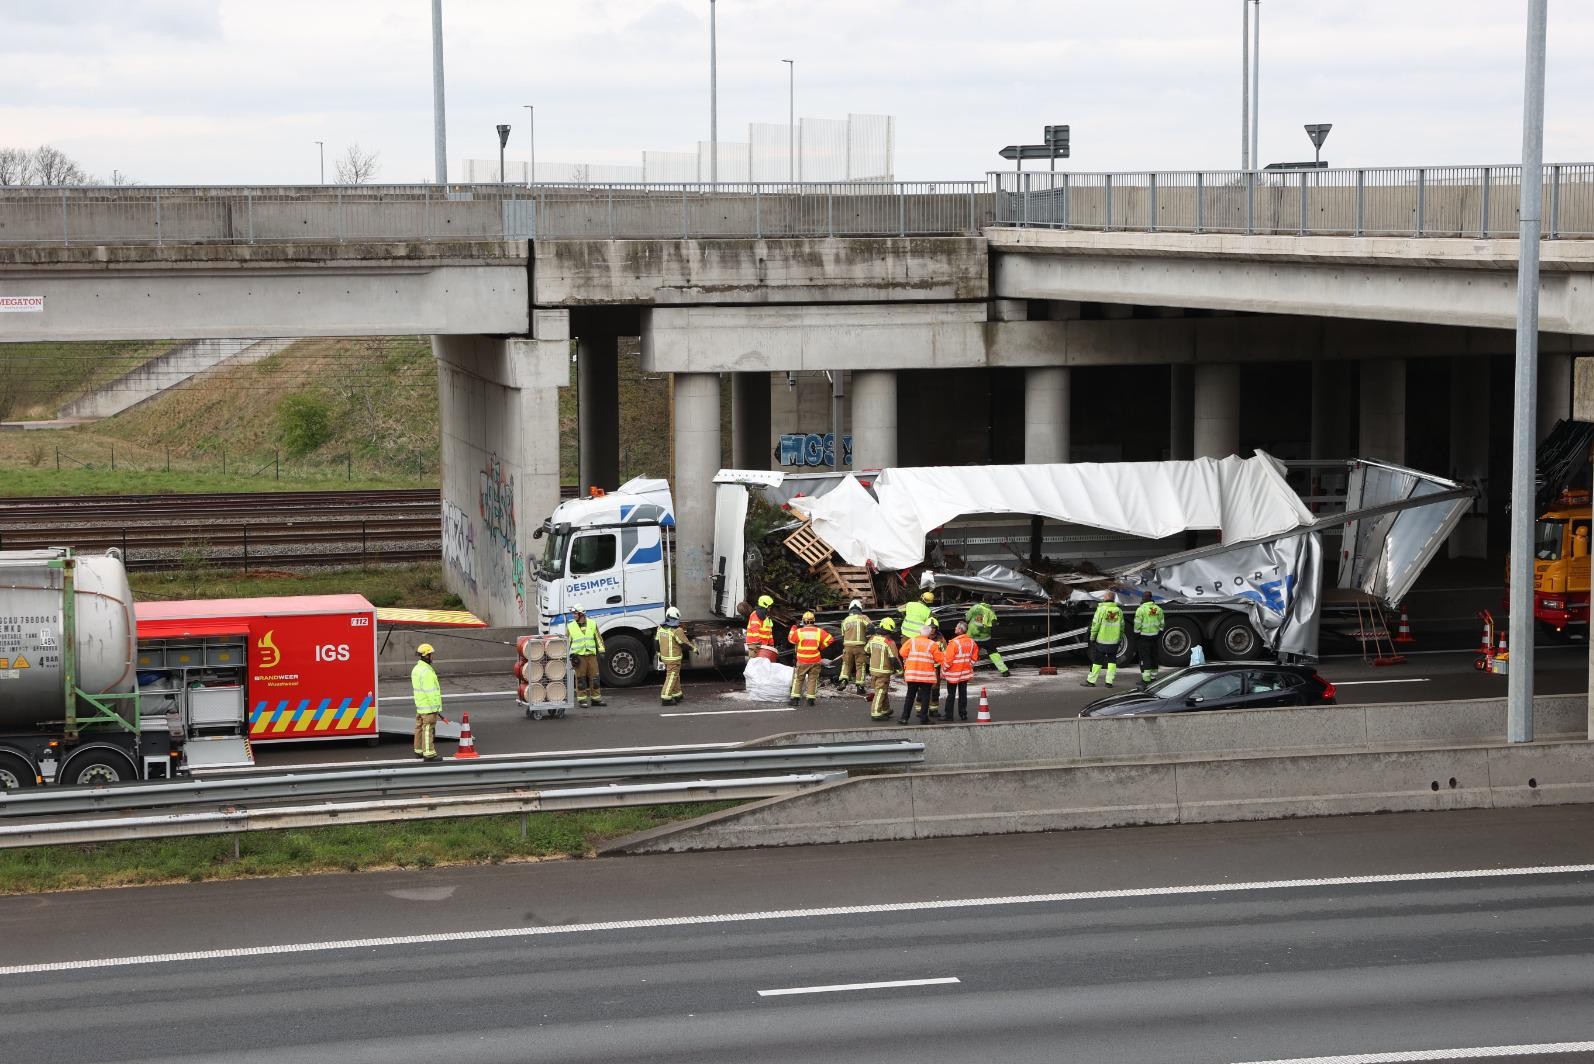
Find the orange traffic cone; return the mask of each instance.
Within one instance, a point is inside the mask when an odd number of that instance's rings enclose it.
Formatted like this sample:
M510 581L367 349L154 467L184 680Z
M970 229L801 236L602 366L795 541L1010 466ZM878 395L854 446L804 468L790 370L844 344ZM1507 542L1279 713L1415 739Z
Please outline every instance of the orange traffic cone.
M977 723L988 723L992 721L986 688L982 687L981 691L976 720Z
M1500 631L1498 647L1493 662L1493 672L1498 675L1508 675L1509 657L1507 630L1503 625Z
M1397 632L1393 640L1394 644L1407 644L1415 642L1411 630L1408 612L1403 602L1401 603Z
M1492 657L1493 653L1493 649L1491 637L1491 623L1486 614L1481 638L1480 647L1478 653L1485 658Z
M454 758L457 760L462 759L473 759L479 757L475 746L467 711L462 716L462 728Z

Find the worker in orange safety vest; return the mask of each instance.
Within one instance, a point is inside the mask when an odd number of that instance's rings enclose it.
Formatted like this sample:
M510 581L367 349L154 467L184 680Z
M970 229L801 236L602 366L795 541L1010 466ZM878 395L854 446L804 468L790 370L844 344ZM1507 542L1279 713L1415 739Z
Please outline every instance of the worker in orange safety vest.
M920 704L918 719L919 724L928 724L931 693L937 685L937 666L943 662L942 652L928 631L922 631L902 644L899 652L907 687L907 694L899 723L907 723L916 702Z
M834 642L834 637L815 623L815 616L812 610L804 613L801 624L788 630L788 642L796 646L796 662L790 696L790 706L798 705L800 692L806 695L808 706L815 707L823 659L822 651Z
M756 608L750 612L747 622L745 635L746 655L749 660L756 656L762 647L774 651L773 620L769 612L775 601L768 594L758 597Z
M967 633L967 625L960 621L956 627L956 633L946 646L942 674L947 686L947 698L945 706L945 719L950 720L955 706L961 721L968 721L968 707L967 689L980 651L975 642Z

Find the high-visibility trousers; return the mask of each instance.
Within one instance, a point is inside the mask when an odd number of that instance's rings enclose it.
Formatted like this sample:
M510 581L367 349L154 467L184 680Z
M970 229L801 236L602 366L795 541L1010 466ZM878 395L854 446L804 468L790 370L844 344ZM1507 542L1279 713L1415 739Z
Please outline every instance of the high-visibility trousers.
M872 677L871 717L875 719L888 719L891 714L889 703L889 692L891 677L891 673L876 673Z
M585 705L589 699L596 700L601 699L601 683L597 654L575 656L574 661L574 671L579 704Z
M822 663L821 661L798 664L794 669L790 698L795 699L801 694L805 694L806 698L811 701L815 700L817 696Z
M666 703L675 701L683 697L680 677L682 666L682 660L664 661L665 678L660 694L661 701Z
M430 757L436 755L435 744L435 736L436 726L440 713L434 712L417 712L414 733L414 752L418 755Z
M853 682L860 686L864 683L867 671L868 654L866 644L845 645L841 658L841 668L839 676L841 683Z

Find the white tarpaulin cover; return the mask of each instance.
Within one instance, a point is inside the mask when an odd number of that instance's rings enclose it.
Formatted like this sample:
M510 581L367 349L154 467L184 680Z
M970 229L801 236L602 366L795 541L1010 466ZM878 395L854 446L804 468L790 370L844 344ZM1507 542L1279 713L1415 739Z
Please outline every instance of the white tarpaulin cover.
M902 467L883 469L874 480L875 498L851 477L822 497L792 499L791 506L810 515L816 532L853 566L871 561L881 569L905 569L923 561L926 534L965 514L1029 514L1147 538L1160 538L1191 530L1218 530L1232 542L1280 536L1312 521L1313 517L1284 479L1281 465L1259 451L1252 457L1142 463L1093 463L952 467Z

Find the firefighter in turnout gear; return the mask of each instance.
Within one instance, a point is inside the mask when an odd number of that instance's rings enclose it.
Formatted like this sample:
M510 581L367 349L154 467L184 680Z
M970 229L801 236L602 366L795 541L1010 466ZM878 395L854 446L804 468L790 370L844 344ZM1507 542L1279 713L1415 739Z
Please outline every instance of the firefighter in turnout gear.
M857 694L865 695L865 673L867 662L867 645L871 621L864 613L861 601L854 598L850 604L848 616L842 621L841 628L843 649L837 686L844 689L850 681L855 685Z
M667 609L663 626L656 630L657 653L665 673L665 679L660 694L661 704L668 705L678 703L684 699L680 676L685 655L690 651L690 645L680 627L680 610L672 606Z
M439 679L432 663L434 648L430 643L422 643L417 648L417 661L412 670L412 689L416 715L414 735L414 754L428 761L440 759L435 748L435 729L443 709Z
M767 594L758 598L756 607L750 614L747 621L745 638L747 659L751 659L756 655L761 647L773 651L775 644L773 633L773 621L769 613L775 600Z
M1116 602L1114 592L1108 591L1104 599L1096 609L1089 630L1089 649L1091 664L1084 686L1095 687L1104 663L1106 667L1106 686L1112 688L1117 669L1117 656L1123 628L1123 614L1121 606Z
M1133 616L1133 629L1142 685L1148 684L1155 678L1158 668L1157 652L1160 634L1166 623L1165 613L1162 607L1156 604L1151 593L1147 591L1143 593L1142 599Z
M997 615L991 606L983 602L978 602L969 607L964 621L969 635L1001 675L1005 677L1011 674L1003 659L1002 655L990 646L994 637L994 627L997 621Z
M900 660L896 646L891 636L897 626L891 617L885 617L879 623L878 630L871 636L867 644L868 666L872 685L871 706L871 720L890 720L889 688L892 675L900 669Z
M574 665L578 707L603 706L598 656L605 652L605 646L596 622L588 619L582 606L578 604L572 607L572 619L567 625L567 636Z
M931 607L935 601L933 593L927 591L922 594L918 601L910 601L901 608L902 620L899 622L902 640L907 640L921 633L932 618Z
M834 637L815 623L815 616L812 611L804 612L801 625L792 627L788 632L788 641L797 648L796 660L790 697L790 705L798 706L800 694L805 694L808 706L815 706L823 658L822 651L834 642Z

